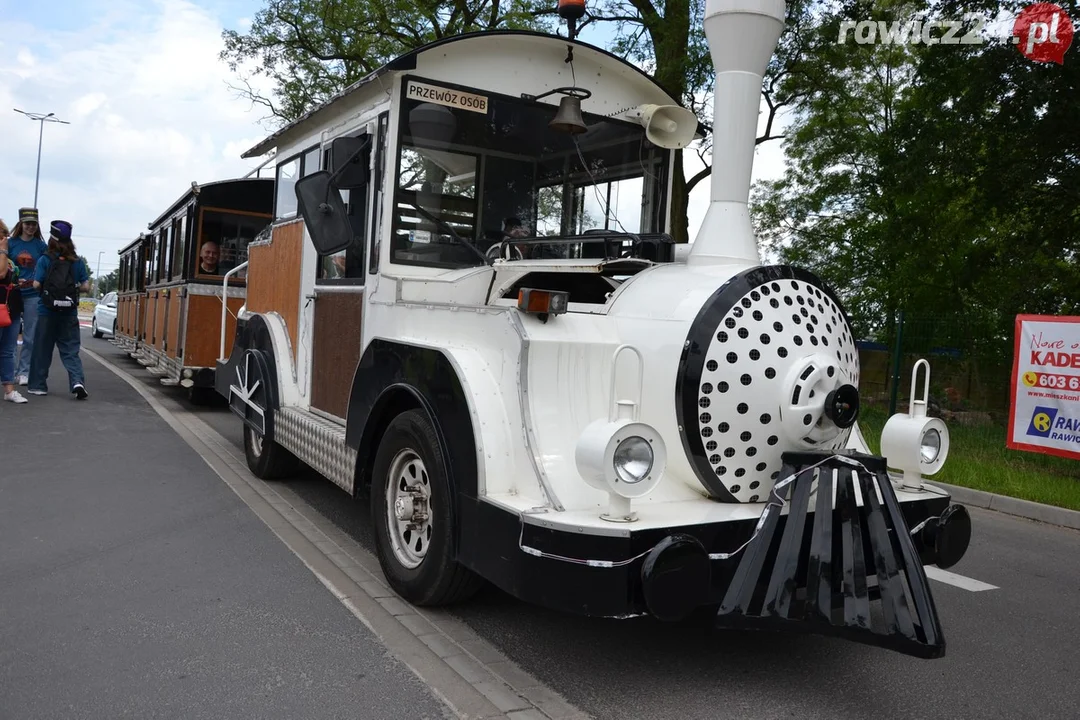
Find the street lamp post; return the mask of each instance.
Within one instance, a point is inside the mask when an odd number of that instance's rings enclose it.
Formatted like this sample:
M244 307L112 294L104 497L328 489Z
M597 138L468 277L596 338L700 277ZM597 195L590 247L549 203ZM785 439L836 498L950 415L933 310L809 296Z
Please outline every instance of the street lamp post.
M51 113L46 114L26 112L15 108L14 111L20 113L33 120L40 122L39 137L39 144L37 160L37 168L35 178L35 184L34 207L37 208L38 191L43 133L44 122L54 122L62 124L70 124L69 122L61 120L55 117L55 113Z
M99 251L97 263L97 270L95 274L94 290L94 294L95 300L99 294L100 286L100 270L101 258L105 251Z

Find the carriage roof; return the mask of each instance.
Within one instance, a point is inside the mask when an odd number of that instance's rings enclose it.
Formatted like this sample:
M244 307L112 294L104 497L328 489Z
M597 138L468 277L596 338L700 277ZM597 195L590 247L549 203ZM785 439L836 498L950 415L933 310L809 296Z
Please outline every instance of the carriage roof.
M301 126L311 125L327 116L327 111L345 99L366 88L386 74L397 71L417 70L421 58L453 44L455 49L490 48L491 43L514 43L513 47L521 48L527 44L542 45L572 46L575 58L617 71L647 85L657 97L652 101L683 106L681 99L672 97L642 69L601 48L561 36L531 31L515 30L499 30L463 34L441 39L410 51L394 59L350 85L327 101L284 126L241 155L244 159L261 156L281 144L286 137L298 134ZM522 86L522 92L541 93L545 88ZM705 133L708 129L699 124L699 133Z

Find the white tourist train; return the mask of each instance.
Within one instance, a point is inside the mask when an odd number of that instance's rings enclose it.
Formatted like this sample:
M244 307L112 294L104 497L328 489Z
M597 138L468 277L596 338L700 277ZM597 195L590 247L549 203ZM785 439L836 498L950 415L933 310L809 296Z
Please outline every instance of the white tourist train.
M245 423L245 450L250 470L261 478L289 476L301 460L350 493L369 498L377 553L391 588L413 603L427 606L464 600L485 580L526 601L592 616L682 619L700 608L715 609L717 625L776 628L841 636L922 657L940 657L946 647L923 565L952 566L964 555L970 538L970 516L945 491L925 482L947 459L948 430L913 393L910 411L891 418L883 434L884 457L871 455L858 426L859 357L845 310L833 291L805 269L762 263L747 207L762 77L784 24L783 0L706 0L705 27L716 71L710 206L693 244L675 246L668 233L675 152L706 132L691 113L634 65L570 37L523 32L491 32L446 38L399 57L253 147L244 158L276 151L276 202L272 230L248 245L247 292L231 353L218 361L217 388Z

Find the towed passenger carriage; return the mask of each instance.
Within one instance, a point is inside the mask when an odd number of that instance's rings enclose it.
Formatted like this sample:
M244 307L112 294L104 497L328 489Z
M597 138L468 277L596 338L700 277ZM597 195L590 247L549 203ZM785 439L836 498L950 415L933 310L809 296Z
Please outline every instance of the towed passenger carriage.
M165 384L187 388L194 399L213 396L215 363L221 354L222 298L226 298L225 326L229 352L235 331L235 317L244 302L246 279L241 273L246 260L247 246L272 220L275 180L268 178L242 178L199 185L195 183L134 241L120 251L119 289L115 341Z
M922 482L946 461L948 430L914 394L911 413L891 418L882 437L886 457L871 456L857 425L859 358L845 310L833 291L805 269L761 264L747 209L761 77L781 31L785 5L775 0L707 1L705 24L717 73L711 202L697 240L676 254L667 233L674 153L700 132L696 119L638 69L597 48L555 36L510 31L465 35L430 44L395 60L248 151L246 158L278 150L273 232L249 245L248 294L230 357L220 362L216 386L244 422L247 463L260 478L287 476L301 459L351 494L369 487L377 553L392 588L415 604L438 604L464 599L485 579L519 598L562 610L617 617L646 613L671 621L711 606L721 626L768 627L838 635L924 657L942 656L945 643L922 563L950 567L966 552L971 522L945 491Z

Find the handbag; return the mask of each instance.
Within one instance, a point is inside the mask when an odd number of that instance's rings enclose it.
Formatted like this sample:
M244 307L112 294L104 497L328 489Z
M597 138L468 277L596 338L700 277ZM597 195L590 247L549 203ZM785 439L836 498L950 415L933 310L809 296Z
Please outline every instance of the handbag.
M8 302L12 288L12 284L10 282L5 285L0 285L5 290L3 303L0 303L0 328L4 328L9 327L12 323Z

